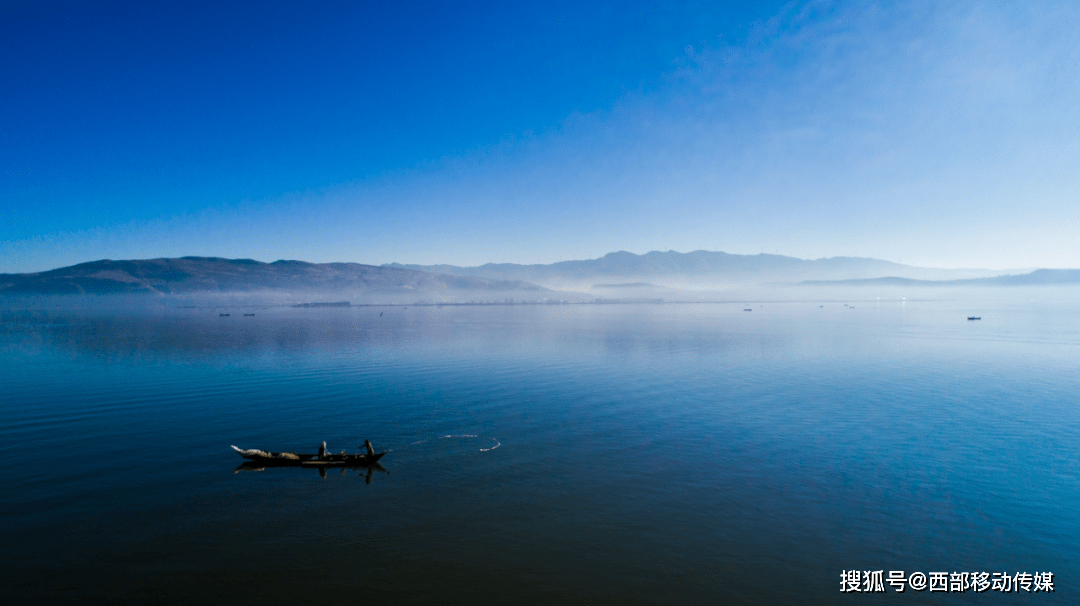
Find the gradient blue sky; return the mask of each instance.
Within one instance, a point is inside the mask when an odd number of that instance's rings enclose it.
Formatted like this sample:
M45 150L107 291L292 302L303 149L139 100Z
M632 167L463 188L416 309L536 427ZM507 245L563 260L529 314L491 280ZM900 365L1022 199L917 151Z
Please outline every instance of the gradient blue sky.
M597 257L611 251L690 250L786 254L799 257L866 256L936 267L1080 267L1080 8L1075 2L702 2L538 3L192 2L180 3L0 1L0 272L37 271L90 260L193 255L331 261L478 264L491 261L533 263Z

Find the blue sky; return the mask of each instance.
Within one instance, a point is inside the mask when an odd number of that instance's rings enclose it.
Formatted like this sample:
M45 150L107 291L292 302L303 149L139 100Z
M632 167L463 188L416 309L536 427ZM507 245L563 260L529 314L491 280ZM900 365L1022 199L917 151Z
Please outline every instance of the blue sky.
M491 261L533 263L597 257L614 250L716 250L748 254L767 252L803 257L866 256L936 267L1080 267L1080 26L1080 10L1072 3L622 2L464 3L262 2L157 3L0 2L0 272L38 271L89 260L192 255L330 261L478 264Z

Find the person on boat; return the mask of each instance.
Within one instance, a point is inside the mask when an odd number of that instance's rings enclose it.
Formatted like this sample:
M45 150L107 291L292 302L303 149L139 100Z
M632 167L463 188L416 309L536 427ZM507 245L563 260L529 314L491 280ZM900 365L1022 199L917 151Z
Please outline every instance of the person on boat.
M326 443L327 442L323 441L320 446L318 450L318 459L324 459L327 453Z
M375 452L372 445L370 441L366 439L365 442L365 447L367 451L367 455L370 456L374 456Z

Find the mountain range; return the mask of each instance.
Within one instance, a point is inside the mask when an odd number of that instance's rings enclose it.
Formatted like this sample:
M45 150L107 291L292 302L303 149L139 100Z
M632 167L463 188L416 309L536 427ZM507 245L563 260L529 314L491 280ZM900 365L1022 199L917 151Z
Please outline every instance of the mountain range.
M405 294L446 291L518 292L522 291L539 293L546 290L537 286L514 281L437 274L404 268L392 268L352 263L330 263L322 264L283 260L267 263L246 259L229 259L206 257L185 257L181 258L119 261L100 260L38 273L20 274L0 274L0 294L105 294L124 293L179 294L203 292L254 292L261 291Z
M450 265L404 265L396 263L387 264L382 267L404 268L451 275L525 281L553 288L586 288L597 281L608 282L650 283L661 286L788 283L794 283L812 280L843 280L894 277L922 280L950 280L980 278L1031 270L940 269L915 267L872 258L838 257L808 260L773 254L742 255L699 250L687 253L654 251L641 255L623 251L610 253L598 259L566 261L549 264L524 265L507 263L493 263L472 267L462 267Z
M1080 283L1080 270L1041 270L1010 273L987 270L953 270L914 267L871 258L839 257L811 260L768 254L742 255L705 251L685 253L655 251L642 255L625 252L614 252L598 259L560 262L547 265L491 264L474 267L390 264L378 266L355 263L313 263L283 260L267 263L246 259L191 257L117 261L100 260L38 273L0 274L0 294L19 295L147 293L161 295L211 293L317 293L365 297L382 296L468 300L500 301L523 296L530 300L579 299L583 296L657 297L658 291L676 289L693 290L694 285L718 286L743 285L899 285L922 286L947 285L960 286Z

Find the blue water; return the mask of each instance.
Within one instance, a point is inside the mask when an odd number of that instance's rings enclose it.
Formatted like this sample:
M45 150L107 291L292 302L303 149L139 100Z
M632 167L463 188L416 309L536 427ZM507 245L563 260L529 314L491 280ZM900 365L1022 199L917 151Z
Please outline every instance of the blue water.
M1051 302L950 301L789 303L714 304L207 309L0 312L0 451L4 489L0 502L4 593L23 602L265 604L355 601L389 603L831 604L836 603L1076 603L1080 565L1080 298L1068 292ZM1054 572L1055 593L922 593L841 595L842 569L919 571ZM383 473L274 469L234 472L241 459L228 446L313 452L324 439L332 449L355 451L365 437L386 450Z

